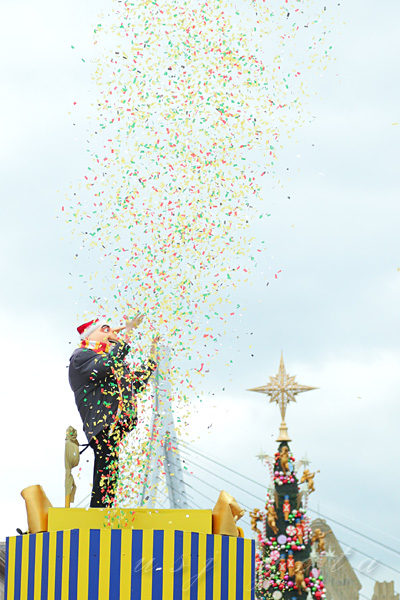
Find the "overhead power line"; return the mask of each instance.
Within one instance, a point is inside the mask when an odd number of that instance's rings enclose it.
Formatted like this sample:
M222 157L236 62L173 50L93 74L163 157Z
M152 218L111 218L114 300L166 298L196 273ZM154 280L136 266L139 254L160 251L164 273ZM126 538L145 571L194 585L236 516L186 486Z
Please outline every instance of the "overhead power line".
M371 580L375 582L378 581L373 577L365 572L360 570L352 564L352 568L363 576L364 576ZM215 486L213 486L207 482L198 477L193 474L190 476L193 477L197 480L214 490L219 491ZM203 494L198 490L192 486L190 486L193 490L202 495L207 499L210 501L212 501ZM241 519L241 522L246 523L250 527L250 523L245 519ZM391 569L388 565L383 565ZM249 511L248 507L244 507L248 509ZM396 571L396 569L393 569L394 570Z
M378 541L371 537L337 521L331 517L329 517L309 507L308 506L308 510L318 515L318 514L329 521L334 523L372 542L379 545L388 550L396 554L400 555L400 552L383 543Z
M210 488L220 493L220 488L218 488L210 484L197 476L193 474L190 476L192 477L199 481ZM240 503L243 508L244 508L249 512L251 512L252 509L242 503Z
M351 546L346 542L344 542L335 536L338 542L344 546L346 546L351 549L356 551L366 557L370 559L375 561L378 564L387 568L400 574L400 570L397 569L384 563L380 560L378 560L374 557L355 547Z
M244 475L236 470L218 462L218 461L203 454L197 450L195 450L188 445L183 442L179 441L180 451L182 450L182 446L191 452L195 453L212 462L233 473L259 486L265 491L265 486L254 480Z
M399 551L375 539L340 522L309 507L309 510L334 523L366 539L398 555L400 555ZM181 448L183 447L193 454L198 455L215 464L251 482L252 483L261 487L265 490L264 486L258 482L244 475L237 470L231 468L221 463L214 459L207 456L203 453L193 449L187 444L183 442L178 442ZM260 503L264 500L259 499ZM236 484L231 482L233 486ZM196 462L196 466L198 466Z
M257 481L241 473L236 469L231 468L210 457L199 451L194 449L187 444L179 441L180 451L186 455L185 460L194 461L190 454L198 455L212 463L260 487L265 491L265 486L261 484ZM400 554L400 552L381 542L324 514L309 507L308 510L352 532L396 554ZM230 480L224 478L196 462L193 465L231 485L239 490L252 496L263 504L263 500L248 490L246 490ZM397 573L400 573L398 569L388 565L366 553L342 541L337 538L339 543L345 545L372 560L376 560L378 564ZM202 496L214 506L215 502L190 484L186 483L191 489ZM191 476L212 489L219 492L219 489L193 474ZM360 571L355 567L353 568L361 574L374 581L377 581L365 572ZM80 506L89 499L91 494L90 493L78 503L76 507ZM246 519L242 519L243 522L250 526ZM243 505L250 512L250 507Z
M364 576L371 580L375 582L380 582L377 580L373 577L363 571L359 570L358 568L353 565L352 564L352 568L359 573L360 573L360 575ZM394 594L398 594L399 593L395 590Z
M347 546L353 550L354 550L366 557L376 561L380 565L400 574L400 570L397 569L389 565L362 551L337 538L336 538L338 542L344 546ZM196 466L211 474L225 482L233 483L217 475L213 472L198 464L194 466ZM218 489L202 479L192 473L191 476L208 486L217 491ZM246 510L250 512L251 510L249 507L241 503ZM247 492L235 484L233 486L242 491ZM252 494L256 499L261 500ZM243 521L247 523L246 519Z
M209 470L202 466L197 463L195 465L196 468L199 468L207 472L225 482L225 483L232 484L232 481L215 474L214 472ZM243 492L252 496L257 500L260 501L259 497L254 494L248 490L246 490L236 484L233 484L236 488ZM189 461L191 462L190 458Z
M80 506L91 497L91 492L81 500L75 507L76 508L78 508Z
M220 489L201 479L197 476L193 474L191 474L191 478L192 477L197 480L204 484L208 487L217 492L220 493L221 490Z
M186 482L185 481L185 486L186 486L195 491L196 493L201 495L202 496L211 503L212 506L214 503L214 501L209 498L204 494Z
M362 576L364 576L375 582L378 580L363 571L360 570L352 564L352 568L356 571ZM190 476L193 477L202 483L217 491L219 489L206 482L193 474ZM210 501L212 501L208 497L203 494L198 490L192 486L188 486L197 493L200 493L204 497ZM246 519L242 518L240 522L245 523L250 527L251 525ZM383 563L379 562L382 566L386 566L387 568L398 572L397 570L393 568L388 565L384 565ZM364 555L370 558L374 558L370 557L364 553ZM242 505L249 510L249 508ZM199 509L198 505L197 506Z

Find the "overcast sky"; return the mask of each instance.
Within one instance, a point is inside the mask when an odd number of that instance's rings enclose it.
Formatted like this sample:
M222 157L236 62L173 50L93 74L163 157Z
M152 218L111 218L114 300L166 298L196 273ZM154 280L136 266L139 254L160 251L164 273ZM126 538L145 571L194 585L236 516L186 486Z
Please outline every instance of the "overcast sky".
M258 232L268 245L268 260L260 269L270 274L268 287L263 277L254 276L253 285L238 286L233 299L245 309L232 321L220 355L201 382L205 394L202 404L196 400L187 439L199 450L257 480L267 482L267 469L254 458L261 450L272 455L279 426L278 407L246 389L264 384L277 372L282 350L288 374L297 376L297 382L319 389L300 396L297 404L288 408L287 421L293 441L291 448L297 459L306 453L319 473L310 506L324 514L400 551L400 520L396 513L400 488L398 480L400 400L400 351L398 343L400 287L398 170L400 126L398 73L400 58L398 30L400 4L392 0L381 6L370 0L355 0L334 4L337 23L332 39L334 58L324 76L310 82L315 94L308 100L313 122L297 134L298 143L286 141L278 164L285 186L279 190L272 181L265 184L265 202L270 216ZM26 526L26 516L20 491L29 484L41 483L55 506L63 503L63 456L65 428L72 423L84 437L67 379L67 363L75 342L76 315L86 301L85 292L69 275L80 243L57 216L66 190L79 179L84 153L85 126L75 129L68 114L75 99L85 99L90 86L91 31L101 4L97 1L60 3L42 0L34 3L2 1L0 29L2 93L0 97L1 283L0 311L3 342L1 350L2 406L0 539ZM338 538L396 568L399 556L332 524ZM231 491L225 482L212 484L232 492L244 505L257 506L257 500L241 495L233 483L249 488L233 476ZM77 501L88 495L91 464L84 463ZM377 579L396 579L397 591L400 587L399 575L380 566L369 575ZM365 596L372 596L373 581L359 574ZM363 557L354 555L353 564L360 567ZM200 496L195 501L204 508L209 506Z

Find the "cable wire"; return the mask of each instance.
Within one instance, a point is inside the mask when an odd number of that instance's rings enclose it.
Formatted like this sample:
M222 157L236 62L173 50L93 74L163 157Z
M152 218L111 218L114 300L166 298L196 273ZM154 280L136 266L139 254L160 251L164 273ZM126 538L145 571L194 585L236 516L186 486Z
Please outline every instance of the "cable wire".
M209 498L204 494L189 484L187 483L185 483L186 486L193 490L197 493L204 497L206 499L213 505L214 501Z
M74 508L77 508L91 496L91 491L87 496L82 499Z
M346 546L352 550L354 550L360 554L372 560L376 561L376 563L380 565L396 572L400 574L400 570L397 569L384 563L380 560L378 560L374 557L369 555L363 551L358 549L358 548L351 546L346 542L341 541L340 539L335 536L337 541L341 544L341 545Z
M364 576L371 580L375 582L380 582L377 580L373 577L362 571L361 571L356 567L352 565L352 568L356 571L362 576ZM394 594L398 594L399 593L395 590Z
M220 463L216 460L208 457L203 454L197 450L192 449L191 447L187 445L183 442L178 442L182 445L188 450L203 457L212 462L218 465L235 474L240 476L245 479L260 486L262 489L266 489L263 485L256 481L246 476L234 469Z
M230 480L228 480L218 475L217 475L213 472L198 464L195 464L194 466L201 469L214 476L228 484L232 485L236 488L243 492L252 496L257 500L260 501L259 497L254 494L251 492L242 488ZM189 459L184 459L184 460L188 460ZM191 459L188 461L191 462Z
M213 486L207 482L206 482L200 478L193 474L191 476L212 489L220 493L220 488L215 488L217 487ZM247 506L241 503L244 508L249 512L250 511L251 513L251 509Z
M328 516L324 515L318 511L316 511L310 507L308 507L308 511L309 510L338 525L353 532L360 536L365 538L374 543L381 546L386 549L396 554L400 555L400 551L397 550L356 530ZM193 449L183 442L180 442L183 446L191 452L200 456L201 456L207 460L224 468L231 472L232 472L261 487L264 489L266 488L260 483L250 478L231 468L226 466L196 450ZM264 502L263 501L259 499L260 502Z
M318 515L318 514L329 521L334 523L370 541L381 546L386 549L396 554L400 555L400 552L383 543L376 540L352 528L337 521L331 517L324 515L318 511L315 510L308 506L308 510Z

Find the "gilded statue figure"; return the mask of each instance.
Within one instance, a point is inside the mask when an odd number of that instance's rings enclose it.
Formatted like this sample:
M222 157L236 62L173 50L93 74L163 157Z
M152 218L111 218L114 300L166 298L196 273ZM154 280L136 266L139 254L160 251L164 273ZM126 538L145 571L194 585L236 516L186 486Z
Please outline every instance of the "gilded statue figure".
M311 540L313 544L316 542L318 543L318 552L324 552L326 551L325 544L325 538L327 534L332 533L332 531L324 532L322 532L320 528L316 528L314 532Z
M276 522L278 518L275 508L273 505L269 505L267 509L267 522L270 528L271 528L275 535L278 533L278 528Z
M307 469L304 469L304 471L301 479L300 482L301 483L307 482L308 490L309 494L315 491L314 482L314 478L315 476L319 471L312 473Z

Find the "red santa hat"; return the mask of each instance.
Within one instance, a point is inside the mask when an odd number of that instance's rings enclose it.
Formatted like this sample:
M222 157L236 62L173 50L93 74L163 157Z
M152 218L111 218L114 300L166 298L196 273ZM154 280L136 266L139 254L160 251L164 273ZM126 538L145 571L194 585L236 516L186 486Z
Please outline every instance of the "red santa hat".
M102 326L106 324L107 324L106 321L96 318L77 327L77 330L81 339L83 339L87 337L97 329Z

